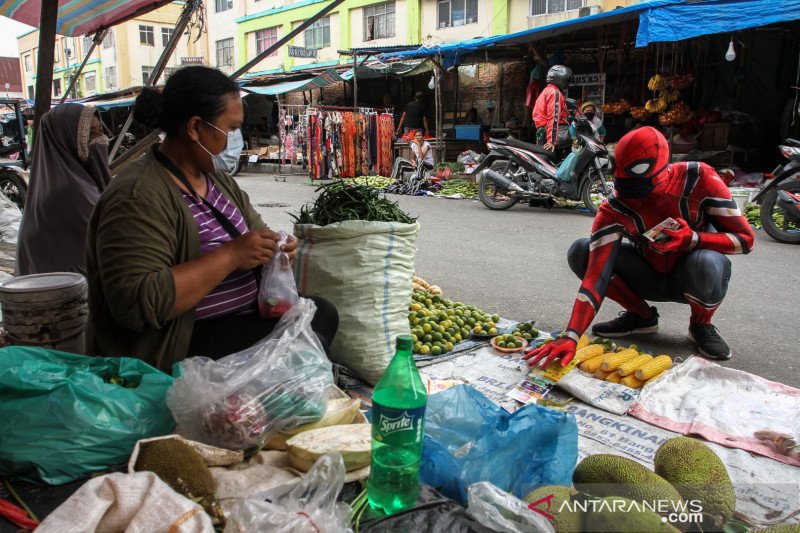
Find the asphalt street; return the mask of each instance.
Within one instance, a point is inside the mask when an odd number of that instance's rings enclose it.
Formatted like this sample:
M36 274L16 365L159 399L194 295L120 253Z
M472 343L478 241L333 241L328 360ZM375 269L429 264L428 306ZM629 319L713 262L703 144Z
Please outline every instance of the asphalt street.
M417 275L442 287L447 298L461 301L514 320L535 320L540 328L558 331L566 326L579 283L566 264L566 253L573 240L589 235L592 218L582 212L562 209L549 210L518 205L507 211L491 211L476 201L390 195L411 215L417 217L421 227L416 260ZM754 251L747 256L731 256L733 272L727 297L715 315L714 322L732 349L733 358L723 364L800 388L800 336L798 330L800 291L800 247L773 242L763 231L757 231ZM271 175L243 173L236 177L266 222L274 229L292 230L291 213L296 213L302 204L314 200L315 190L306 176L289 176L285 182L277 181ZM695 348L687 338L689 306L671 303L656 303L661 319L659 334L623 339L655 354L665 353L678 358L690 355ZM615 318L622 308L608 299L596 319L600 321Z

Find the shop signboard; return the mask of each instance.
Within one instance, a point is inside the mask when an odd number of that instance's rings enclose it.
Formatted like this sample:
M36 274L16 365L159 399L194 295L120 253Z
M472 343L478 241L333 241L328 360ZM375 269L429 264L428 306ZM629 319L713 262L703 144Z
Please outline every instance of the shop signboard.
M317 57L318 50L313 48L308 48L293 46L288 46L288 56L298 58L311 58L316 59Z
M204 62L204 58L202 57L181 57L181 64L184 65L188 65L203 64Z
M581 89L580 100L583 101L590 100L601 105L604 103L606 79L606 73L592 73L588 74L574 74L569 85Z

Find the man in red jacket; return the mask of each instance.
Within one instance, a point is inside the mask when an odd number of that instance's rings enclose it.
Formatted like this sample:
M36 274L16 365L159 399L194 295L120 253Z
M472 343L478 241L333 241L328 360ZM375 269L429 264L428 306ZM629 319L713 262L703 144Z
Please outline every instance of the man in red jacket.
M567 120L567 109L563 92L567 90L572 71L563 65L555 65L548 71L546 79L547 85L538 97L533 109L532 118L537 129L544 128L545 132L544 148L548 150L553 151L562 145L570 144L569 128Z
M563 336L551 343L525 353L531 365L544 360L543 367L559 357L565 367L573 357L578 339L588 328L606 295L626 309L616 319L592 326L594 334L604 337L620 337L632 334L657 333L659 313L646 300L685 303L690 307L689 336L702 356L723 361L731 357L730 349L710 321L726 294L731 273L731 264L726 255L750 253L754 243L754 233L732 199L728 187L710 166L694 162L670 164L668 142L659 131L651 127L644 127L626 134L615 147L615 191L600 207L594 220L591 237L574 242L568 253L569 266L582 280L569 323ZM674 229L663 229L661 238L647 231L670 217L676 222Z

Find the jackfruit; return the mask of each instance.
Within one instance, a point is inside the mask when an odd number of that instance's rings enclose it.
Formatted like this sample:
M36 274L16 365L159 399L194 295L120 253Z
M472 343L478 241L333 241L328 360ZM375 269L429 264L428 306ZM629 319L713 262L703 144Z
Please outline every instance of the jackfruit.
M142 444L134 467L134 471L150 471L154 473L174 490L190 499L195 500L208 511L212 511L216 505L216 483L210 471L200 455L186 443L176 439L161 439Z
M554 485L547 485L538 488L525 496L524 501L529 504L536 502L545 498L552 494L553 498L548 503L542 502L537 508L553 516L552 523L556 533L582 533L583 512L579 509L567 509L564 505L565 502L570 502L573 494L575 491L569 487Z
M680 508L681 502L681 497L677 490L665 480L642 465L632 460L619 456L607 454L598 454L587 457L578 464L573 474L573 482L577 490L599 497L619 496L639 502L648 502L655 505L663 506L662 514L669 514Z
M796 523L794 524L780 524L763 529L754 530L750 533L800 533L800 523Z
M735 491L728 473L722 461L705 443L692 438L682 436L669 439L657 450L654 459L655 472L672 484L686 501L701 501L704 522L710 518L716 528L723 525L734 515L736 500ZM710 530L707 523L702 530Z
M679 533L678 529L668 523L656 513L643 507L635 501L616 496L612 496L588 502L583 531L587 532L620 533Z

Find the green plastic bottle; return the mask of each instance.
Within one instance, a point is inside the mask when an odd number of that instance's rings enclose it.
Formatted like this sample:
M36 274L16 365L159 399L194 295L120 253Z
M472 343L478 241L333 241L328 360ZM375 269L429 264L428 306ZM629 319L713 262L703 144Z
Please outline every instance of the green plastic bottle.
M416 503L419 493L419 466L423 442L424 419L427 396L424 385L412 357L413 338L407 334L397 337L396 352L385 373L374 389L372 404L372 449L371 472L367 485L367 495L372 509L385 514L393 514L411 507Z

